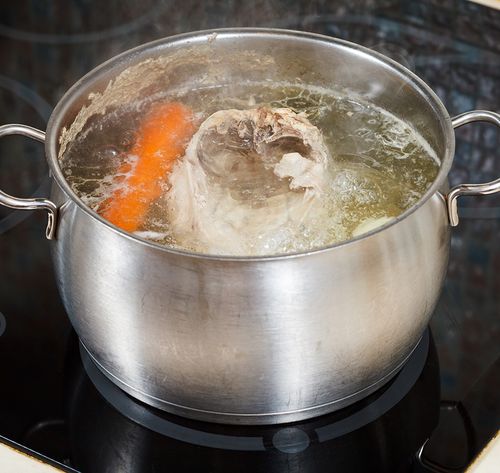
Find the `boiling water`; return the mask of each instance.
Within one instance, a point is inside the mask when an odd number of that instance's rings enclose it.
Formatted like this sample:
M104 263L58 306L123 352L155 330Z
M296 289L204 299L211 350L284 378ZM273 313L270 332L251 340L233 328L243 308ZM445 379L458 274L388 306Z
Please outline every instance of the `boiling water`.
M329 151L328 176L328 190L321 197L324 210L319 222L310 219L299 228L280 228L274 237L255 246L249 241L246 254L275 254L308 250L349 239L397 216L413 205L425 192L435 178L439 169L438 161L428 143L405 123L383 110L329 91L285 85L252 84L254 85L218 87L154 97L134 106L117 109L103 117L95 117L80 138L71 143L61 161L61 168L69 184L87 206L97 211L103 201L127 182L127 174L117 172L128 161L132 170L137 157L129 154L142 118L153 102L161 100L181 102L191 108L200 122L216 111L227 109L248 109L263 106L288 108L296 112L304 112L308 118L322 133ZM203 241L179 241L172 235L164 199L158 199L151 207L144 223L136 235L172 247L204 252ZM253 191L251 198L260 206L266 199L266 194ZM165 193L169 190L168 180L164 183ZM221 249L218 253L229 253Z

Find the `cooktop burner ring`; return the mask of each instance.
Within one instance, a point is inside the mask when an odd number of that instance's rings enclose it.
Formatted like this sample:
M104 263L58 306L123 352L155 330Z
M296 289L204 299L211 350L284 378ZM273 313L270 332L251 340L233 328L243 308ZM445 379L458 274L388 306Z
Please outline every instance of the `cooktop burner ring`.
M52 109L48 102L35 91L18 81L0 74L0 89L12 94L17 98L21 99L25 104L35 111L38 116L45 122L49 119ZM0 220L0 235L1 235L16 226L30 216L34 212L30 211L12 210ZM50 178L47 174L39 183L35 184L35 190L31 190L29 193L31 197L37 197L47 194L50 188ZM40 155L46 167L44 154L43 151Z
M137 31L149 25L154 26L155 22L159 14L165 10L166 3L156 1L143 13L133 18L131 18L108 28L94 30L77 33L54 33L33 31L11 26L0 21L0 36L19 41L52 45L69 45L86 43L109 40L122 37Z
M337 411L319 418L325 420L331 416L338 420L313 428L310 432L306 432L303 427L315 422L317 418L295 423L247 426L248 425L229 425L213 424L181 418L152 407L137 400L125 392L108 379L96 365L80 341L80 354L85 371L101 396L123 416L145 428L173 439L199 446L227 450L250 451L263 451L272 448L288 453L292 449L297 452L307 448L311 442L322 443L350 433L372 422L386 413L406 396L421 375L427 360L430 346L430 336L428 328L407 361L387 387L380 389L380 394L375 400L340 419L337 418L342 411ZM264 433L268 438L269 430L273 431L271 444L265 438ZM209 429L230 432L229 434L215 433ZM197 424L199 429L184 424ZM249 435L251 433L263 435Z

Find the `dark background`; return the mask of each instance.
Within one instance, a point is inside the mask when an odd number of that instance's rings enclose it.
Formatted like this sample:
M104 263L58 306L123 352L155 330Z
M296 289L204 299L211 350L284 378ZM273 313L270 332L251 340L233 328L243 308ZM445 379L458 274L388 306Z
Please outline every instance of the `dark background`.
M144 42L178 33L215 27L260 26L306 30L339 37L368 46L394 58L418 74L437 92L452 116L471 109L500 110L500 12L465 1L292 1L279 0L248 2L224 1L111 0L106 2L87 0L19 0L0 3L0 124L18 122L44 129L53 107L68 88L90 69L116 54ZM62 392L60 386L69 327L55 287L47 241L44 236L46 215L0 209L0 376L1 382L0 433L19 439L37 422L59 415ZM432 321L432 327L440 358L443 398L464 400L483 435L499 427L498 404L500 327L500 196L460 199L461 223L453 232L449 270L442 296ZM0 188L17 196L48 195L48 172L42 145L21 137L8 137L0 140ZM456 158L450 176L451 184L488 181L500 177L500 134L492 125L470 124L458 130Z

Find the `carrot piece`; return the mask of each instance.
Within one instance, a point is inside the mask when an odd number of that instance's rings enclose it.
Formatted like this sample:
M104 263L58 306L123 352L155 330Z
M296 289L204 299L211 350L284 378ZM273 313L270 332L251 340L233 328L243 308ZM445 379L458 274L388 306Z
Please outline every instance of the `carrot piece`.
M105 219L124 230L131 232L136 231L143 222L151 203L160 197L162 193L162 184L166 176L173 166L176 160L184 154L187 143L194 133L194 124L193 115L190 109L180 103L173 102L155 105L147 114L138 132L136 142L129 154L139 157L131 175L125 180L125 187L114 192L112 196L103 203L98 211ZM130 171L130 164L123 164L119 171L124 173Z

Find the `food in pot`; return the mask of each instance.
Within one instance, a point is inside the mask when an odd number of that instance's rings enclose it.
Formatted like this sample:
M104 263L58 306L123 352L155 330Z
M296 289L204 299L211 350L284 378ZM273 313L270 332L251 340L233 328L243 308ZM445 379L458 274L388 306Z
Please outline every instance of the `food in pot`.
M322 231L320 220L328 218L321 196L327 193L327 177L328 151L320 131L303 116L285 108L262 108L242 110L233 109L217 111L205 120L190 142L184 157L174 167L169 179L171 186L165 196L166 212L169 216L171 232L176 239L186 245L212 253L250 254L279 239L299 239L302 227Z
M167 246L203 253L248 256L306 251L329 245L358 236L390 221L415 203L432 183L438 172L437 159L429 144L405 123L381 109L330 90L287 85L247 84L173 93L149 98L141 103L115 110L103 117L96 117L64 153L60 166L71 186L86 204L117 226L136 235Z
M117 176L123 176L123 185L116 188L110 197L103 201L98 210L108 221L121 228L130 232L136 231L143 223L151 203L162 195L162 185L171 170L176 159L182 155L187 140L192 136L194 127L191 110L180 103L175 102L155 104L148 112L137 134L137 139L129 154L137 159L134 163L126 162L118 169Z

